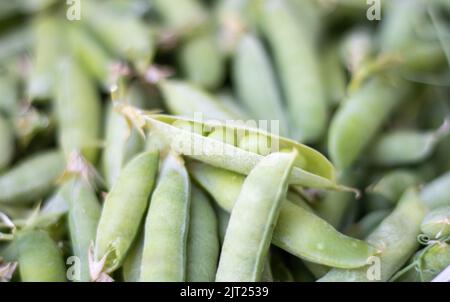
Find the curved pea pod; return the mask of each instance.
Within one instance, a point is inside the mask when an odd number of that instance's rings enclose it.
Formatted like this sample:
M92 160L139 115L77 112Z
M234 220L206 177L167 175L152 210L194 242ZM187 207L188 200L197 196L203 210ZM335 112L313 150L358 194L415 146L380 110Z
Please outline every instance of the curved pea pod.
M217 267L220 248L217 217L213 208L205 194L194 186L192 189L189 231L187 245L187 255L186 278L187 282L214 282Z
M10 163L13 157L14 149L14 137L12 129L7 120L3 118L0 112L0 167L0 171L6 168Z
M426 205L431 209L436 209L436 208L450 205L450 172L444 174L432 181L425 185L421 193L421 198Z
M377 194L381 196L392 203L396 203L400 199L401 195L405 192L407 188L419 185L421 181L421 176L417 172L409 170L401 169L397 169L389 172L384 175L367 189L367 192Z
M73 256L77 257L79 261L79 275L75 276L75 281L87 282L91 281L89 265L89 259L88 254L91 243L94 242L98 223L101 212L101 207L95 194L95 190L84 180L80 178L68 182L63 188L63 194L69 205L68 219L69 225L69 232L72 246Z
M216 129L225 133L231 133L244 138L248 136L256 137L260 141L270 146L272 151L297 149L299 155L289 180L290 184L311 187L338 189L345 189L336 184L334 167L322 154L306 146L252 127L246 127L236 123L222 123L214 121L208 121L202 122L185 118L162 115L149 115L147 119L147 124L151 131L161 134L161 138L165 140L167 145L179 153L214 166L247 175L252 169L263 157L262 155L242 149L232 144L227 143L200 134L211 133ZM191 129L185 126L194 125L196 129ZM196 130L195 134L192 130Z
M53 91L55 84L58 59L63 53L63 45L65 45L60 21L55 17L46 14L42 14L37 17L34 28L35 30L36 42L32 64L32 69L27 82L27 96L34 101L50 99L53 95Z
M328 140L328 150L333 163L340 169L344 169L349 167L357 160L368 144L393 111L399 106L408 93L410 87L408 83L398 79L394 81L390 81L381 77L373 77L358 90L350 96L338 110L331 122Z
M181 282L186 280L187 242L189 228L190 186L189 177L183 163L181 158L169 154L164 161L155 191L153 192L145 224L145 231L144 248L142 258L140 281L147 282Z
M56 117L58 125L58 137L59 143L67 158L73 151L80 151L86 159L93 163L97 160L100 129L100 114L101 106L99 96L93 84L75 62L67 59L60 65L61 71L56 90L56 96L55 100L56 108Z
M273 69L268 56L262 44L257 37L251 34L246 34L241 39L237 47L236 53L234 57L232 77L239 99L253 117L258 120L274 120L279 122L280 133L287 136L288 130L287 119L283 107L282 100Z
M319 61L312 41L306 32L306 28L301 25L290 10L285 1L275 0L269 0L262 3L260 24L274 54L277 68L280 74L282 87L285 94L294 138L307 142L317 141L322 135L326 127L327 117L326 98L323 91L323 82L321 78Z
M372 233L375 229L390 213L390 209L382 209L378 210L372 211L365 216L359 221L350 227L346 233L347 234L355 238L363 239Z
M192 84L174 80L165 80L160 83L160 87L164 96L164 101L170 113L187 117L192 118L201 113L205 115L208 118L222 120L228 120L240 118L241 117L228 109L217 99L212 95Z
M396 271L402 267L409 257L411 257L418 247L417 237L420 232L420 225L426 213L427 209L420 199L418 192L414 189L410 189L403 194L402 199L392 213L382 221L380 225L367 237L367 242L378 248L378 253L375 257L370 259L367 266L361 268L349 270L334 269L318 281L335 282L355 281L357 282L380 281L388 281Z
M450 206L446 206L444 207L436 208L426 215L421 225L421 232L431 239L436 239L445 238L450 236Z
M77 59L82 65L89 75L105 88L109 87L111 83L110 73L112 72L113 60L109 53L105 50L101 44L97 42L84 25L70 24L68 35L71 48Z
M55 187L57 178L62 175L65 163L62 154L56 151L47 151L28 158L19 163L10 170L0 176L0 203L8 203L13 204L28 203L36 201L44 197Z
M83 12L86 17L86 21L93 31L111 52L124 58L132 62L134 66L139 72L143 74L153 59L154 53L154 43L152 34L148 26L143 23L143 21L129 14L124 14L120 11L116 11L104 3L93 1L89 1L84 5Z
M136 130L129 127L125 118L118 112L114 109L114 105L110 103L107 109L107 113L105 131L105 145L101 160L102 164L102 171L108 187L112 186L118 178L123 167L132 157L144 149L144 140ZM132 86L128 96L129 102L139 107L142 107L144 102L142 92L138 91L138 87Z
M323 59L321 63L321 75L323 79L326 90L326 96L329 104L334 106L343 100L346 94L346 90L347 80L344 67L341 63L337 46L332 44L333 45L328 46L323 55Z
M125 166L116 182L108 194L103 207L97 230L95 246L95 260L100 260L106 256L104 271L108 273L112 272L120 266L125 256L138 232L139 226L147 208L149 197L154 185L156 175L158 168L158 160L159 156L157 152L145 152L138 155L134 158Z
M21 281L26 282L62 282L66 281L66 273L63 258L61 252L56 244L45 231L33 230L25 230L17 234L17 239L18 255L19 269Z
M263 271L273 232L278 219L282 202L286 195L288 187L288 178L296 157L296 150L292 153L273 153L264 158L250 173L245 180L233 208L223 244L216 276L216 281L238 281L255 282L261 280Z
M369 157L373 164L384 166L388 166L412 164L420 162L429 157L434 150L435 146L441 139L447 135L450 129L450 127L447 120L441 128L435 131L427 131L425 132L409 130L395 130L382 135L371 149Z
M330 225L304 207L295 204L289 200L285 200L282 205L279 219L274 231L272 243L286 251L296 256L309 261L335 267L351 268L364 266L368 258L374 254L376 250L364 242L348 237L338 232ZM188 167L191 174L196 180L215 200L224 210L230 212L241 190L245 177L236 173L196 162L190 162ZM337 246L340 252L336 253Z
M141 267L143 248L144 250L144 233L142 230L137 237L126 257L122 267L122 272L123 278L125 282L139 282Z

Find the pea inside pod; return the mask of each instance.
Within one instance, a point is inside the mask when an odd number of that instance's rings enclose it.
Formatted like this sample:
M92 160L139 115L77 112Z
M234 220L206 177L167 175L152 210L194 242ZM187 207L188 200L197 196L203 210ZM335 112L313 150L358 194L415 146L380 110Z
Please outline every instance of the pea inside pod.
M435 239L446 238L450 236L450 206L446 206L435 209L426 215L421 225L421 229L422 233L429 237L431 239Z

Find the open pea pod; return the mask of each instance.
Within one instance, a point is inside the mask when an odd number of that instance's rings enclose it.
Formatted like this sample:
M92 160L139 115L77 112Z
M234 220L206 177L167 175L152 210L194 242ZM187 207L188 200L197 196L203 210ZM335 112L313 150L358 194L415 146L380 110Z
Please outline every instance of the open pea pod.
M159 134L161 139L176 152L205 163L242 174L247 175L266 154L258 154L250 148L246 149L237 146L249 137L257 137L259 142L263 140L271 145L269 150L264 150L270 153L279 150L286 150L297 149L299 155L290 176L289 184L318 188L340 189L345 190L346 188L336 183L335 170L331 163L320 153L307 146L285 138L258 129L233 122L222 123L218 121L202 121L175 116L163 115L146 115L147 125L154 134ZM207 136L218 131L231 134L232 139L222 141ZM231 136L227 134L227 139Z

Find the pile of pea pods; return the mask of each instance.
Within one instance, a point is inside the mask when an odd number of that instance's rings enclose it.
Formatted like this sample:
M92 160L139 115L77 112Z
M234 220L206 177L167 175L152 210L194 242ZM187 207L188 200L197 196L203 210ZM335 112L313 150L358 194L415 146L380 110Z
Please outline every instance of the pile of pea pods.
M377 1L343 0L73 0L22 0L0 2L0 281L165 282L230 282L399 281L425 282L450 279L450 17L449 0L381 0Z

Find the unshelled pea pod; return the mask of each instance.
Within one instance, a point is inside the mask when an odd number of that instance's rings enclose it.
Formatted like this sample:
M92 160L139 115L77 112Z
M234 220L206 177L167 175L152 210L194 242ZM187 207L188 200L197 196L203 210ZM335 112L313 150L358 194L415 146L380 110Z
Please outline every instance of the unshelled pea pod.
M145 223L145 232L144 247L142 257L140 281L147 282L153 281L160 282L164 281L169 282L180 282L186 280L186 263L187 241L189 229L190 187L189 177L181 158L174 155L168 154L164 161L155 190L152 195L150 205Z
M3 117L1 113L0 114L0 170L1 171L9 165L13 157L14 147L14 137L12 128L8 121Z
M236 281L253 282L260 281L273 233L279 217L282 202L285 198L288 186L288 179L296 157L296 150L292 153L274 153L267 156L254 167L244 182L240 193L233 208L223 244L215 281Z
M245 34L241 39L237 47L236 53L234 57L232 78L240 101L247 109L251 116L257 120L274 120L279 122L280 135L288 136L288 130L287 121L283 106L280 92L278 88L276 78L267 53L262 44L255 35L249 34Z
M282 205L279 219L274 231L272 242L275 245L296 256L309 261L335 267L344 267L351 268L365 266L367 259L375 253L375 249L370 246L365 242L348 237L338 232L329 224L308 210L290 201L285 200ZM188 167L191 174L203 188L211 194L215 200L224 210L231 212L234 204L241 190L245 177L236 173L196 162L190 162ZM336 245L340 247L340 253L335 252Z
M421 232L425 235L430 239L437 239L446 238L450 236L450 206L445 206L443 207L437 208L431 211L427 214L422 222L421 227Z
M340 59L337 45L335 43L330 45L329 45L323 54L323 60L321 63L321 75L323 79L328 103L332 105L336 105L343 100L346 94L346 87L347 81L344 67Z
M347 230L346 234L355 238L364 239L372 233L378 226L390 213L390 209L383 209L379 210L372 211L365 216L359 221L353 225Z
M418 247L417 237L420 232L420 225L427 211L426 207L420 199L418 192L414 189L410 189L403 194L402 199L392 213L382 221L380 225L368 236L367 241L378 249L379 253L372 258L365 267L350 270L334 269L318 281L326 282L337 281L343 282L346 281L357 281L361 282L376 281L387 281L397 271L402 267L409 257L411 257ZM379 267L371 267L370 264L375 265L379 265Z
M97 230L95 246L95 257L97 261L107 256L104 271L108 273L113 271L119 267L124 259L133 241L136 236L143 217L147 208L149 197L152 190L158 168L158 160L159 156L157 152L145 152L138 155L134 158L125 166L116 182L108 194L104 204Z
M101 207L98 201L93 187L83 179L77 177L64 185L62 194L69 204L69 211L68 215L69 229L73 255L79 258L79 274L75 275L75 281L87 282L91 281L89 266L89 259L88 254L91 243L95 241L97 227L101 212Z
M189 282L214 282L219 256L220 248L217 218L213 207L205 194L198 187L193 187L191 195L191 204L189 230L187 246L186 280Z
M441 207L450 205L450 198L449 200L450 192L450 172L444 174L430 182L425 185L421 193L421 198L426 205L431 209L435 209Z
M159 84L164 97L164 101L170 113L187 117L192 118L196 115L203 114L205 118L223 120L232 120L242 118L231 111L217 99L214 96L203 90L199 87L192 84L174 80L164 80Z
M66 281L66 272L63 259L62 254L57 245L45 231L35 230L24 230L17 234L17 239L18 255L19 269L21 281L26 282L62 282Z
M0 203L9 203L13 204L28 203L36 201L44 197L55 187L57 178L62 175L64 168L64 159L61 153L57 151L49 151L40 153L27 158L20 162L10 170L0 176Z
M122 272L123 278L125 282L139 282L143 250L144 246L144 234L143 229L135 240L135 241L127 254L126 258L124 261L122 268Z
M293 126L293 137L302 141L309 142L318 140L325 131L327 115L326 103L320 71L320 67L313 42L307 33L307 29L298 22L285 1L281 0L262 1L260 25L274 53L275 61L281 77L281 81L287 103L290 120Z
M347 168L353 164L359 157L365 148L389 116L401 103L409 91L410 84L400 79L390 80L378 76L371 79L345 101L334 116L330 126L328 142L328 148L332 161L338 168L343 169Z
M57 82L55 103L56 105L56 115L58 126L58 137L59 143L67 158L74 151L81 152L86 159L93 163L96 161L98 152L100 129L100 114L101 106L99 96L94 85L76 63L69 58L66 58L60 67L60 76Z
M341 187L336 184L334 168L328 160L318 152L302 144L297 143L291 140L274 135L264 131L234 123L224 123L213 121L202 122L180 117L175 117L164 115L149 115L147 119L147 125L153 131L161 134L161 138L166 141L166 145L178 152L194 159L222 168L234 171L243 174L248 174L257 163L262 159L263 155L242 149L235 145L223 142L219 140L205 136L216 130L245 138L249 136L255 137L269 145L269 148L281 150L286 149L296 149L299 155L291 174L289 182L293 185L301 185L309 187L330 188L338 189ZM196 127L188 127L192 124Z

